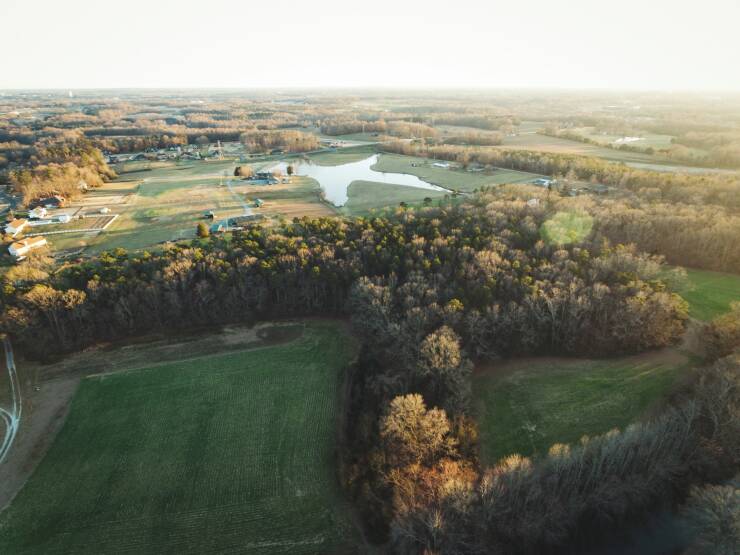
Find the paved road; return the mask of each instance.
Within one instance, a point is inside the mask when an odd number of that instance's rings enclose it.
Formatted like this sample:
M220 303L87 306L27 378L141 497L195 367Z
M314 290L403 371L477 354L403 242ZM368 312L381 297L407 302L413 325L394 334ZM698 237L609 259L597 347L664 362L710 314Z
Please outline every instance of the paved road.
M7 336L3 338L3 344L5 351L6 366L8 371L12 400L10 409L0 408L0 417L4 421L6 429L4 438L0 446L0 463L3 462L9 451L17 434L18 428L20 423L22 408L20 386L15 366L12 348L10 341Z

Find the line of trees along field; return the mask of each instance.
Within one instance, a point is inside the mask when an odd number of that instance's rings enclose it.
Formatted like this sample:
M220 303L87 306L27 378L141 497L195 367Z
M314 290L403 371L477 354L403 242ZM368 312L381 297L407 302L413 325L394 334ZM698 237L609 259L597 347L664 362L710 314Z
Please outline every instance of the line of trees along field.
M154 329L312 313L341 314L352 286L360 278L387 280L381 286L421 281L411 297L440 286L438 306L461 304L458 327L475 329L475 333L465 333L477 354L486 344L491 355L555 350L572 353L637 351L666 344L679 335L686 312L683 302L652 281L659 266L641 254L594 245L563 247L549 246L540 240L539 228L548 216L546 210L532 210L522 202L480 200L476 205L426 209L422 217L407 211L391 218L303 220L276 230L253 229L235 235L228 247L216 238L197 248L173 247L161 254L128 255L121 251L60 269L48 283L6 284L3 297L6 329L16 334L19 344L50 352L76 350L95 341L113 339Z
M504 168L586 181L594 181L633 192L648 200L659 200L692 204L713 205L740 210L740 195L736 194L740 186L740 176L733 174L700 174L661 172L641 170L591 157L530 151L489 148L474 148L452 145L426 146L422 144L396 141L381 145L382 150L393 153L435 158L457 162L465 166L473 162Z
M212 237L192 245L172 246L159 253L129 254L121 250L16 281L4 279L1 327L28 356L48 357L97 343L153 332L298 315L348 315L363 345L357 362L348 371L349 391L340 447L340 479L362 516L369 537L398 553L566 553L603 542L605 529L616 533L651 510L683 500L692 485L724 481L740 468L739 367L724 360L694 383L655 419L571 447L555 445L548 456L536 461L515 457L484 469L477 459L477 428L469 413L472 361L522 354L614 355L669 345L681 338L687 317L686 303L667 289L660 260L630 248L589 241L563 247L542 242L539 231L554 211L546 205L534 208L496 193L484 193L463 204L399 211L370 219L304 218L271 230L254 226L226 240Z

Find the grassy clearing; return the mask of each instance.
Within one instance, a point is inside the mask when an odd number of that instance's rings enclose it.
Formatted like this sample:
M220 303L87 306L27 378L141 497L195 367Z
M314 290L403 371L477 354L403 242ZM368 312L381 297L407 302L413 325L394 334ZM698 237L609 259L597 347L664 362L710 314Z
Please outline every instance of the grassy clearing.
M340 374L353 352L349 337L334 323L315 322L308 324L302 338L291 343L165 364L152 368L85 378L74 399L68 420L43 461L8 510L0 516L0 553L16 553L325 553L350 550L354 533L334 475L333 455Z
M364 181L353 181L348 188L348 201L342 208L343 213L352 216L366 215L372 210L387 207L395 208L402 202L412 205L423 205L424 198L429 198L433 201L444 197L445 193L441 191L425 189L415 187Z
M687 269L688 283L684 290L678 292L689 304L689 310L690 316L699 320L708 321L730 310L730 303L735 302L740 302L740 275L731 274L701 270Z
M293 176L288 184L283 183L275 185L251 185L244 181L237 182L232 185L232 189L251 203L258 198L265 202L260 208L253 208L255 213L260 213L268 217L283 217L289 219L305 216L313 217L332 216L337 215L337 211L330 203L323 201L320 195L321 190L318 182L311 178L303 176Z
M491 464L510 454L517 453L528 456L545 454L553 443L576 443L583 435L597 435L615 428L623 428L639 417L674 384L677 378L689 368L689 362L684 356L670 351L608 360L594 360L555 358L536 358L517 360L480 370L474 377L474 404L480 427L481 455L484 462Z
M438 168L433 166L434 160L418 157L387 154L382 154L373 169L377 171L403 173L414 175L426 181L446 188L469 192L482 186L509 183L527 183L541 176L534 174L509 170L497 169L493 173L481 172L471 172L462 170Z

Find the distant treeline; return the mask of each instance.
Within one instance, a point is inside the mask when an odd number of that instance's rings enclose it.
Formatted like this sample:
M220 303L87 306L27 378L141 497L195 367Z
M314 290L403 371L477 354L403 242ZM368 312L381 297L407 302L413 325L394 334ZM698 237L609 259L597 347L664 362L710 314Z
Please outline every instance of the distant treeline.
M239 139L244 145L248 152L264 152L273 149L279 149L288 152L304 152L316 150L321 146L318 138L316 135L299 131L281 130L279 131L253 131L244 133L240 135Z
M371 133L387 134L391 136L403 138L429 138L436 137L439 133L433 128L424 124L405 121L391 121L387 122L383 120L373 121L349 120L334 120L322 124L321 128L321 132L327 135L333 136L358 133L362 132Z
M494 133L490 132L486 133L465 132L461 134L447 137L444 138L443 142L447 144L456 145L494 146L501 145L503 142L504 136L500 133Z
M487 130L511 129L515 126L520 124L519 118L508 116L470 115L446 114L434 115L434 121L435 125L445 125L465 127L470 127Z

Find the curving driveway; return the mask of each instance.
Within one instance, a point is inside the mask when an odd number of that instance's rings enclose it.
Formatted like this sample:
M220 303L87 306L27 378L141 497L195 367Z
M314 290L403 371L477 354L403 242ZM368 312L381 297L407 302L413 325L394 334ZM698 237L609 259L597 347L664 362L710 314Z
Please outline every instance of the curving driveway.
M10 449L17 434L20 422L22 409L20 386L14 361L12 346L7 336L3 337L3 344L5 351L6 366L8 371L11 394L11 405L10 409L0 408L0 418L4 420L6 431L2 443L0 443L0 464L4 461Z

